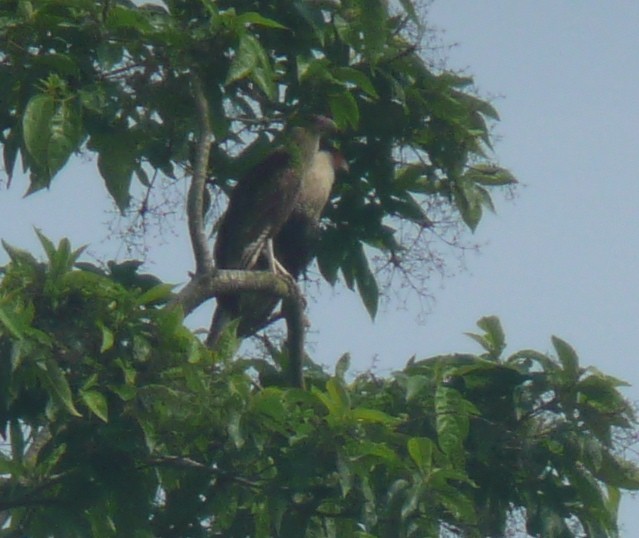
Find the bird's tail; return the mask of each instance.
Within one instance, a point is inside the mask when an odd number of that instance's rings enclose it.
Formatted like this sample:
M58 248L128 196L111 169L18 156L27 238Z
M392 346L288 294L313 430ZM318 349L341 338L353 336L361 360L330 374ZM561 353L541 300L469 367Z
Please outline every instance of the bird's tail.
M218 304L213 315L213 317L205 343L207 348L214 348L217 344L223 331L233 318L229 310Z

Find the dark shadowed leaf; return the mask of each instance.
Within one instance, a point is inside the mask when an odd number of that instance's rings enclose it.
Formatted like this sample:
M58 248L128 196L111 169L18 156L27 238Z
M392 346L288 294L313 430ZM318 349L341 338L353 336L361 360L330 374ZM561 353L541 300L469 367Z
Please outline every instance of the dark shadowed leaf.
M363 248L359 245L353 254L354 256L354 274L359 293L370 316L373 320L377 313L379 298L379 290L376 279L369 266L367 257Z
M104 395L98 391L93 390L80 391L81 398L91 412L105 422L108 422L108 406L107 401Z

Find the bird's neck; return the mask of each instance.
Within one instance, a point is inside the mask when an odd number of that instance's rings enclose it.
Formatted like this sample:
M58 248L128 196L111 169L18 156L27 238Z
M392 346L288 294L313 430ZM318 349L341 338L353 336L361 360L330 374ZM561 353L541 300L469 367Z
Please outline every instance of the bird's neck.
M297 132L291 145L294 157L299 165L309 167L315 155L318 153L320 145L320 135L306 131L304 132Z

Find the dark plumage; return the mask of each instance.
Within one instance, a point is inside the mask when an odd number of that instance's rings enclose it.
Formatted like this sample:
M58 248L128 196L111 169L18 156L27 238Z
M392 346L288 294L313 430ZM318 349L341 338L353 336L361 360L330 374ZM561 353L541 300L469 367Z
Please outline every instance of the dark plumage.
M319 149L320 136L335 129L335 124L328 118L321 116L312 116L305 124L291 128L283 145L275 150L241 179L231 193L228 207L220 222L214 249L215 265L221 269L257 269L257 261L268 252L268 244L279 231L292 212L297 202L303 179L309 170ZM218 296L218 303L207 341L209 345L214 344L224 326L231 320L241 315L241 294ZM276 260L269 260L272 267L276 267Z
M274 239L275 256L291 276L297 280L313 259L315 252L315 244L318 238L320 217L329 198L336 174L340 171L348 171L348 165L342 154L335 150L324 150L317 153L308 172L303 178L298 198L288 219ZM239 315L240 321L237 331L238 336L243 338L251 335L263 328L279 302L279 298L257 293L253 294L244 294L239 305ZM261 268L267 268L266 260L262 257L259 262Z
M299 196L289 217L274 240L275 255L290 274L297 279L308 266L313 258L315 243L318 237L320 217L329 198L336 174L340 172L348 172L349 168L344 156L335 149L319 151L315 157L309 173L303 178Z

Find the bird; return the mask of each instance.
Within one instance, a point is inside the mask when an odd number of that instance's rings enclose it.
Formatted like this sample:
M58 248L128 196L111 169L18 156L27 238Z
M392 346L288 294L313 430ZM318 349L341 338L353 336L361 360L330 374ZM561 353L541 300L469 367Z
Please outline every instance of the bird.
M297 204L304 177L308 174L320 149L320 138L337 130L336 124L327 116L313 115L299 120L285 133L284 142L240 179L230 195L228 207L219 224L214 249L214 259L216 268L250 270L263 269L258 262L267 259L267 268L278 274L288 276L288 272L276 258L274 254L273 240L289 217ZM206 342L210 347L216 343L223 329L230 321L239 317L242 292L217 296L217 305Z
M320 219L324 208L328 202L337 173L345 173L349 171L348 163L342 154L334 148L318 150L307 174L303 178L298 198L288 218L277 235L273 239L275 257L293 279L298 280L313 259L320 230ZM235 335L241 338L246 338L256 333L272 321L271 317L280 299L263 293L243 294L237 313L239 321ZM266 261L263 257L259 262L262 269L266 268Z
M315 244L319 236L321 215L329 199L337 173L349 173L349 166L343 154L334 148L321 150L316 154L309 172L302 180L302 184L297 201L289 217L274 240L274 248L276 257L295 280L305 271L314 256Z

